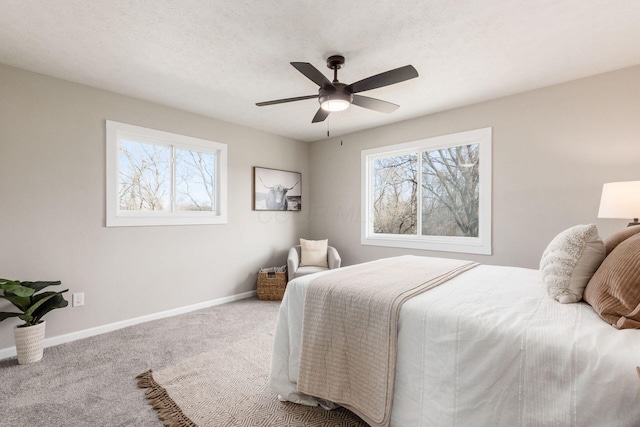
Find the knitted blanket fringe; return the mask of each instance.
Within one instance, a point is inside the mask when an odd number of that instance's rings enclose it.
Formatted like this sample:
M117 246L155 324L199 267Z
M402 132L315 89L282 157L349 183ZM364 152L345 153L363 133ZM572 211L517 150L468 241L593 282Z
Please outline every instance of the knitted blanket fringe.
M138 381L138 387L143 388L147 388L145 395L152 407L157 411L159 419L163 422L166 427L198 427L182 411L180 408L168 394L166 390L155 381L152 375L152 370L149 370L135 377Z

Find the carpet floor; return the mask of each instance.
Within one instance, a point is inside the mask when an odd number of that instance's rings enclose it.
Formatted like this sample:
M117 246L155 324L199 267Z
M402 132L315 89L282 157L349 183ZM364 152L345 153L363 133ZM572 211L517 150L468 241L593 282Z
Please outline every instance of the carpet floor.
M24 426L66 426L123 426L155 427L163 426L156 413L146 399L144 390L137 387L136 375L151 369L159 369L211 350L230 346L258 334L271 334L274 329L279 303L251 298L205 309L165 319L149 322L101 335L45 349L43 360L31 365L18 365L15 358L0 360L0 425L5 427Z

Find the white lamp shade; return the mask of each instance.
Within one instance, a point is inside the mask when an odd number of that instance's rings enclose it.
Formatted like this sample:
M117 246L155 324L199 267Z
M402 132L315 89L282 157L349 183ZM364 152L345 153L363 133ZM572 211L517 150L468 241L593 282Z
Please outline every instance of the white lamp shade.
M628 219L640 217L640 181L629 181L625 182L604 183L603 187L598 216L600 218L605 218Z

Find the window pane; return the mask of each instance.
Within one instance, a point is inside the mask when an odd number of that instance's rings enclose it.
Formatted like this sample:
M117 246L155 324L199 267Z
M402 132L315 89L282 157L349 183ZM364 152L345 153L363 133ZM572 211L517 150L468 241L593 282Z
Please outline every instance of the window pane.
M171 148L164 146L156 145L121 139L119 143L119 209L130 211L170 211L170 162Z
M479 143L454 147L422 152L422 235L478 237L479 211Z
M374 233L397 234L417 234L417 154L400 155L374 160L373 165Z
M176 210L187 211L212 211L216 209L215 166L216 163L215 154L194 151L182 149L176 149L176 163L175 167L176 175Z

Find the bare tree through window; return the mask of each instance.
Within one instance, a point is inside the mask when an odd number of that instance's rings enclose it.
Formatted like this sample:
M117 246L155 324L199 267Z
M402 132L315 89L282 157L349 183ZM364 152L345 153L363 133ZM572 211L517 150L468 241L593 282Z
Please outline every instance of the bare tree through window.
M479 219L479 144L473 144L422 152L422 235L478 237Z
M479 225L479 144L465 145L380 158L373 160L373 198L374 232L385 234L407 234L412 235L477 237ZM421 230L418 230L418 199L421 204ZM422 169L418 178L418 168Z
M374 188L374 232L389 234L416 234L417 226L417 191L418 185L417 154L408 154L378 159L373 162Z
M491 199L492 195L492 127L477 129L443 135L362 150L361 155L361 244L366 245L491 255L492 251Z
M215 155L211 153L204 153L190 150L176 149L176 210L193 210L199 211L208 210L213 210L215 206L215 197L216 191L215 184L216 180L215 171Z
M120 157L120 172L119 209L131 211L170 211L172 187L171 170L171 147L144 143L121 140L119 149ZM215 154L183 149L175 149L175 209L185 211L211 211L215 208L216 187Z
M170 179L171 173L170 164L171 148L164 146L121 140L119 148L119 209L131 211L165 211L170 209Z
M227 145L218 142L112 121L106 120L106 227L133 226L227 224Z

